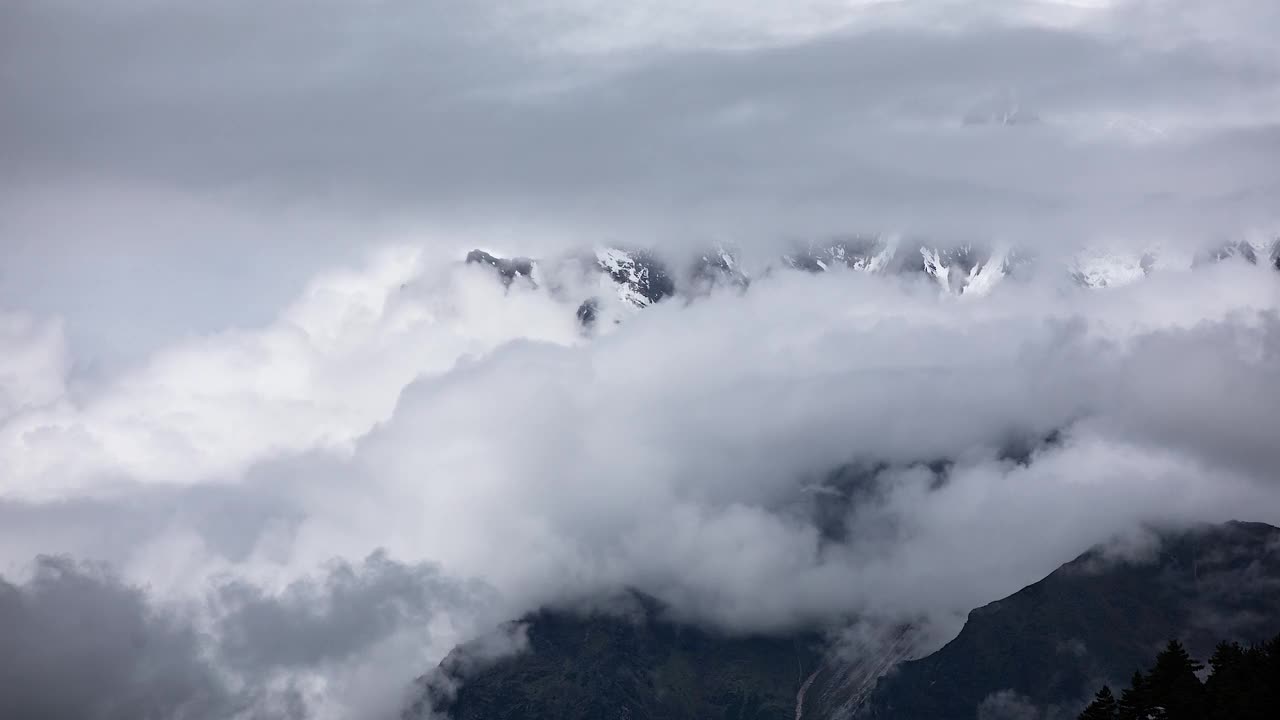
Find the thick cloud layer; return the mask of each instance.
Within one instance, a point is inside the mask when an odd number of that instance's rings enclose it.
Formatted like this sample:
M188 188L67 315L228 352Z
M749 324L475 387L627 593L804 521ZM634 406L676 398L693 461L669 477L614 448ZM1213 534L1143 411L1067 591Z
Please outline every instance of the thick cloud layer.
M1223 239L1273 239L1280 188L1275 4L1262 0L1068 3L990 2L977 11L945 2L629 3L529 0L519 2L217 3L188 8L141 0L89 4L54 0L0 6L0 576L0 626L18 649L0 665L0 709L51 717L391 717L408 683L455 645L531 608L638 588L667 602L679 618L745 631L914 619L944 638L968 609L1018 589L1094 543L1157 526L1234 518L1279 522L1280 278L1262 262L1164 268L1128 286L1089 292L1048 271L1009 279L984 297L948 295L922 279L854 273L758 272L749 289L670 299L589 337L573 315L595 280L509 284L461 258L474 245L542 257L600 242L642 242L679 261L716 240L733 241L759 270L791 239L868 230L1014 245L1049 259L1088 245L1186 252Z
M22 586L0 581L0 618L4 619L6 651L0 670L0 708L13 717L121 719L132 718L284 718L371 716L393 716L408 699L400 673L386 671L387 665L430 661L432 614L446 607L480 610L484 604L483 593L444 583L429 566L404 566L376 553L355 566L335 561L320 578L303 578L272 594L236 578L223 580L210 591L210 608L164 607L140 588L129 586L106 570L55 557L37 557L31 577Z
M154 615L141 594L91 570L79 568L64 559L41 558L29 583L21 587L0 583L0 615L4 619L6 651L0 673L0 708L13 717L102 718L209 716L228 700L213 668L199 660L197 638L192 630L168 617Z
M101 561L148 590L146 612L175 612L202 632L195 657L239 681L213 686L255 709L293 703L300 714L391 711L404 684L458 641L530 608L636 587L667 601L679 617L739 630L771 630L865 618L922 620L943 638L969 608L1018 589L1090 545L1143 527L1242 517L1280 522L1273 427L1280 367L1280 284L1271 269L1234 261L1098 292L1039 280L1006 282L985 298L940 294L933 283L849 272L813 276L788 270L693 302L661 302L595 339L577 332L570 299L519 281L506 288L489 269L388 251L358 270L323 276L272 325L177 344L93 392L14 406L5 422L4 564L21 578L33 554L54 552ZM62 347L55 334L25 333L19 345ZM852 487L831 472L842 465L863 470ZM246 677L274 678L270 687L240 688ZM357 568L326 567L377 552Z

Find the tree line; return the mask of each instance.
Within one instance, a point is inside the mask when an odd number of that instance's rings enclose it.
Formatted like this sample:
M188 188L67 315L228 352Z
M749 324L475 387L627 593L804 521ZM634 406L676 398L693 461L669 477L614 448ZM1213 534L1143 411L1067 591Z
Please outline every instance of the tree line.
M1246 647L1234 642L1221 642L1208 661L1210 672L1202 682L1200 675L1205 666L1192 658L1180 642L1171 640L1147 673L1136 671L1118 698L1106 684L1098 691L1093 701L1079 716L1079 720L1275 720L1280 717L1280 635L1268 642Z

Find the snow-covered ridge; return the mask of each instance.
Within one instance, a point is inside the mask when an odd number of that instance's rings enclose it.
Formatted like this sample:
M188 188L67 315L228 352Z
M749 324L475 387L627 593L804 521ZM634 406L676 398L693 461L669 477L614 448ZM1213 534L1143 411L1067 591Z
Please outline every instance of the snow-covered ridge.
M918 275L932 280L944 294L978 297L994 291L1007 277L1026 271L1059 276L1082 287L1099 289L1123 286L1164 270L1187 270L1224 261L1267 264L1280 271L1280 239L1271 242L1241 241L1224 243L1193 254L1155 246L1132 252L1089 248L1049 262L1012 248L966 244L947 247L906 241L898 237L853 236L848 238L796 244L788 253L762 267L765 274L777 267L816 274L839 270L889 275ZM466 262L492 267L505 285L520 281L536 284L547 281L551 289L576 303L579 323L585 328L619 322L628 315L674 296L697 297L719 286L747 290L752 280L736 250L717 245L680 266L648 250L604 246L543 261L523 257L503 258L475 249L466 256Z
M642 309L675 293L675 285L664 264L654 255L645 251L627 251L616 248L605 247L594 251L598 266L614 280L619 299Z

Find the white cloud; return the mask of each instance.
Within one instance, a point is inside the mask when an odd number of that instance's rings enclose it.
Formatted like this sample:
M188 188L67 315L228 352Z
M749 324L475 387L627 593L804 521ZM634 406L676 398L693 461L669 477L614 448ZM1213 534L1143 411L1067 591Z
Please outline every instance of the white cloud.
M634 315L610 333L585 341L573 318L579 291L518 281L506 289L493 272L429 250L376 253L360 270L323 273L268 326L183 340L81 397L51 398L6 419L6 566L19 569L32 552L61 552L107 561L164 603L201 604L225 577L241 578L247 593L284 593L334 558L359 559L380 548L400 562L436 566L450 585L481 582L493 598L481 614L450 603L406 623L451 626L447 639L539 605L631 586L655 594L684 617L740 628L778 628L866 615L931 619L942 636L971 607L1023 586L1090 545L1143 524L1241 518L1277 521L1280 492L1269 472L1279 460L1265 430L1273 423L1279 295L1272 270L1239 262L1158 274L1128 286L1093 292L1040 278L1002 283L981 299L950 296L926 281L843 272L814 276L788 270L757 279L746 293L726 290L689 304L667 301ZM384 696L385 684L360 688L364 659L340 667L317 661L280 676L331 713L338 695ZM850 462L874 468L860 488L830 485L832 469ZM1063 433L1020 464L997 457L1004 449L1047 437ZM424 669L445 645L417 649L401 680ZM944 479L918 464L953 459Z
M17 413L44 406L57 401L66 393L64 378L68 368L67 350L58 322L39 322L26 313L0 313L0 422Z
M444 373L465 355L481 353L525 332L531 338L573 343L578 337L573 318L548 297L518 286L506 291L476 268L442 267L424 274L415 251L385 251L358 271L333 272L317 277L274 323L257 330L232 330L177 343L77 403L47 397L36 409L13 418L0 431L0 451L6 463L5 491L10 497L51 496L105 477L122 477L149 482L189 483L234 475L251 463L274 455L318 448L341 450L391 413L400 390L418 375ZM46 395L59 384L57 361L36 363L12 384ZM41 342L58 346L56 327ZM10 351L14 363L24 356Z

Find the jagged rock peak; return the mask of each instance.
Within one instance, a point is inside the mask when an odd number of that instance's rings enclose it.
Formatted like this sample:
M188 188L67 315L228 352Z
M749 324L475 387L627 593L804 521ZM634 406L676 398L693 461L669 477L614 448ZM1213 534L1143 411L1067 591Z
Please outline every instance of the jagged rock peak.
M782 258L784 264L790 268L810 272L823 272L839 266L857 270L876 271L886 269L896 253L896 242L876 236L853 236L824 241L814 241L798 244L793 251Z
M576 316L579 323L582 328L589 329L595 324L599 314L599 300L596 298L589 298L581 303L576 311Z
M1241 259L1250 264L1256 265L1258 261L1257 253L1252 245L1246 241L1238 241L1234 242L1225 242L1217 247L1198 254L1193 261L1193 267L1234 259Z
M590 327L603 313L617 319L678 294L696 297L719 287L748 288L751 280L735 250L717 244L673 266L652 251L604 246L542 262L525 257L501 258L480 249L469 252L465 261L494 268L506 286L520 277L539 284L548 283L553 292L578 292L578 317L583 327ZM942 291L957 295L984 295L1010 275L1045 270L1037 257L1011 247L972 243L949 245L889 235L851 235L797 243L779 258L783 267L810 273L841 269L889 275L920 275L931 279ZM1229 241L1197 254L1156 246L1143 251L1086 248L1063 258L1064 264L1048 271L1067 275L1086 288L1115 287L1132 283L1159 269L1189 269L1236 259L1280 269L1280 239L1268 244L1256 241ZM581 288L584 278L591 287Z
M714 287L723 285L745 289L750 285L750 278L743 269L736 253L727 247L718 246L711 250L700 254L695 258L689 273L689 287L695 293L705 293Z
M945 291L959 294L986 294L1008 273L1015 256L1007 251L968 244L942 249L937 248L921 247L919 251L924 261L924 271L933 277Z
M609 247L596 249L595 256L598 266L617 283L619 297L638 307L645 307L675 294L675 283L665 264L652 252L641 250L626 250Z
M1126 285L1146 277L1155 269L1157 262L1157 255L1149 250L1139 254L1115 252L1095 249L1089 249L1077 254L1073 259L1071 266L1071 274L1074 280L1083 287L1094 288L1116 287Z
M487 265L497 270L504 283L508 285L517 277L532 278L534 263L530 258L521 257L511 258L499 258L483 250L475 249L466 255L466 263Z
M838 267L867 272L894 274L922 273L934 279L945 290L956 294L984 293L1009 272L1012 266L1027 261L1022 255L969 243L955 246L933 245L916 242L906 242L895 236L856 236L828 241L803 244L782 259L786 266L808 272L822 272Z

